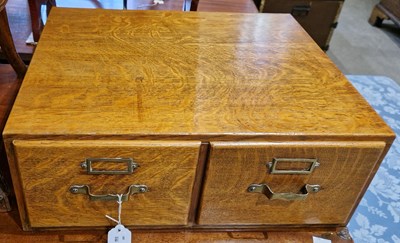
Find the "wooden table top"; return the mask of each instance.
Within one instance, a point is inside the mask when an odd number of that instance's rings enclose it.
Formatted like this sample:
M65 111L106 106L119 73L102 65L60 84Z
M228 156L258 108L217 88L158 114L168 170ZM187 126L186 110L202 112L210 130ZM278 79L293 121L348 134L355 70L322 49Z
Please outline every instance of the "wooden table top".
M300 26L289 14L249 14L159 11L128 11L93 9L70 9L54 8L50 16L29 68L5 130L4 135L31 136L60 136L69 135L83 137L88 135L148 138L199 139L218 140L229 139L233 137L251 139L271 139L287 136L302 140L311 138L330 139L334 138L365 139L373 140L379 137L393 138L393 133Z

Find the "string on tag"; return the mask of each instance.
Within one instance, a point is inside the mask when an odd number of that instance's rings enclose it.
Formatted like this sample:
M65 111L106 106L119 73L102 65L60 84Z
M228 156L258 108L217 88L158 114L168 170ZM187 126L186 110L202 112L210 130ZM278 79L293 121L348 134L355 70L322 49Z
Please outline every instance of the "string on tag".
M117 220L110 216L109 215L105 215L105 217L113 221L119 225L121 225L121 219L122 203L122 198L123 194L116 194L117 198L118 196L118 202L117 200L118 206L118 220Z

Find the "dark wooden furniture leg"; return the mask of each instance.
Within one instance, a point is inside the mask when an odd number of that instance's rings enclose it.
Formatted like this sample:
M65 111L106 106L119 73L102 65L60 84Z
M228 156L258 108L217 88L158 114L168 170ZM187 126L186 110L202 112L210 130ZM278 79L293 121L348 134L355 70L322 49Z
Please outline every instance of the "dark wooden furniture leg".
M21 81L26 72L27 68L18 54L17 54L10 29L7 15L5 7L7 0L0 0L0 45L3 53L7 60L12 65L0 65L0 134L1 134L5 125L8 116L21 83ZM8 197L11 193L10 181L11 181L10 175L7 163L7 159L2 138L0 135L0 212L8 211L11 209Z
M400 27L400 1L398 0L382 0L377 4L376 4L370 15L369 22L372 25L379 27L381 26L383 20L390 20L395 24Z
M41 8L42 0L28 0L29 8L31 17L31 21L33 37L34 41L36 42L39 40L40 34L43 28L43 23L40 8Z
M370 24L374 26L380 27L382 24L383 20L390 18L380 9L379 5L376 5L373 9L370 16L369 21Z
M7 9L3 9L0 13L0 45L2 50L8 61L12 66L18 75L20 77L24 75L26 71L26 66L23 62L19 56L16 51L9 26L6 10Z
M28 0L32 28L33 38L36 43L39 40L41 32L43 29L44 25L41 11L41 7L42 5L46 5L47 9L47 15L49 14L52 7L57 5L56 4L56 0Z

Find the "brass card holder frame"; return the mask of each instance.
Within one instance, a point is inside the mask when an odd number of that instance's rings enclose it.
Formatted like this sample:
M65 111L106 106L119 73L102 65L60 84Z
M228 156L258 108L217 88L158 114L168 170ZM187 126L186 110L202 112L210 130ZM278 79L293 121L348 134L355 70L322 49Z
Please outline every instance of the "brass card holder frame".
M104 174L109 175L125 175L132 174L139 166L140 165L135 162L134 162L132 158L86 158L84 162L81 163L81 167L86 170L87 174L94 175ZM108 163L106 162L119 163L125 163L126 165L126 170L95 170L92 165L95 163L100 163L98 162Z
M74 194L81 194L88 195L90 201L118 201L119 199L117 194L115 194L95 195L91 193L89 185L72 185L69 189L70 192ZM127 201L129 200L129 196L131 195L148 192L148 187L145 185L130 185L128 188L128 192L122 195L121 201Z
M273 158L272 162L267 163L267 167L269 167L270 173L271 174L289 174L304 175L311 174L314 170L314 169L320 165L320 164L317 159L313 159L295 158ZM277 169L277 167L280 162L296 162L305 163L309 164L309 165L308 169L292 170L285 170Z

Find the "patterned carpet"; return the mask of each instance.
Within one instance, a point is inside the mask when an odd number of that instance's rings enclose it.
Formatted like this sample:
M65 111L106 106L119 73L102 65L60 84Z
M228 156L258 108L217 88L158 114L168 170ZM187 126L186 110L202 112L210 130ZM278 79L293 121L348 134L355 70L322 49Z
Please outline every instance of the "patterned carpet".
M397 136L395 141L380 167L356 211L355 212L348 226L355 243L382 243L391 242L400 243L400 86L394 81L387 77L379 76L362 76L348 75L347 77L357 89L395 132Z

